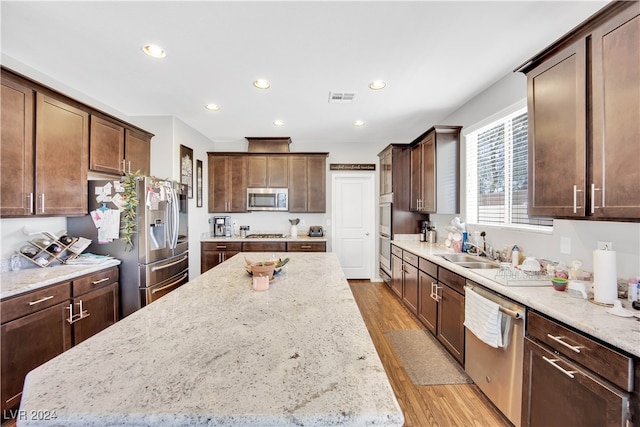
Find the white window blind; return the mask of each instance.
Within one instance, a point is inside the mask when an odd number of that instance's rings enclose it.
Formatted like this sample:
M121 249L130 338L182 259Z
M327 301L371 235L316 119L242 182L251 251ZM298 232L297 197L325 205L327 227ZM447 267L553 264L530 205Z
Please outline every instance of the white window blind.
M527 228L549 227L553 225L552 219L527 216L528 178L528 119L526 107L509 114L466 135L467 182L466 207L466 222L488 225L506 225Z

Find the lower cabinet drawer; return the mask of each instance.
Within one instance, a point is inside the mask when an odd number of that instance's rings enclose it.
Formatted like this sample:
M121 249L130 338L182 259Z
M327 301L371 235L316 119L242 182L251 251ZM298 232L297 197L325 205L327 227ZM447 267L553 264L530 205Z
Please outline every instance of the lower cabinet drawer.
M527 311L527 336L545 344L554 350L587 368L625 390L633 391L633 360L626 356L562 325L552 320L546 318L533 311Z
M326 252L326 242L287 242L287 252Z
M118 267L113 267L113 268L78 278L73 280L73 296L78 296L95 289L103 287L118 281L119 275L119 271Z
M263 252L267 251L280 252L286 252L286 242L243 242L242 245L242 251L247 252Z
M55 285L40 289L3 300L0 304L1 324L43 309L52 306L69 299L71 295L71 282L64 282Z

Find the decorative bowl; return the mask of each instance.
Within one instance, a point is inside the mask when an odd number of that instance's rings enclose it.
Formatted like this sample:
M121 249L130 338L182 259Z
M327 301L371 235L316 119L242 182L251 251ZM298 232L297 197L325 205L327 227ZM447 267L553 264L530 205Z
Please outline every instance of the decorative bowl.
M253 276L269 276L270 280L274 278L275 265L275 261L258 261L260 262L255 262L250 265L251 272Z
M554 277L551 279L553 287L556 291L565 291L568 281L567 279L557 277Z

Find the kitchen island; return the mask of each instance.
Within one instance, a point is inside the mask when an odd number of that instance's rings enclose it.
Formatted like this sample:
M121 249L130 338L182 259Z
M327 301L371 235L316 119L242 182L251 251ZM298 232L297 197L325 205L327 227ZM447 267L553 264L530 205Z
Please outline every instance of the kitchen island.
M44 425L86 426L91 425L307 425L379 425L400 426L405 421L336 256L332 253L278 253L292 258L277 276L267 291L257 292L252 289L252 281L245 269L244 254L239 254L31 372L26 378L17 426ZM251 253L252 260L258 261L258 254Z

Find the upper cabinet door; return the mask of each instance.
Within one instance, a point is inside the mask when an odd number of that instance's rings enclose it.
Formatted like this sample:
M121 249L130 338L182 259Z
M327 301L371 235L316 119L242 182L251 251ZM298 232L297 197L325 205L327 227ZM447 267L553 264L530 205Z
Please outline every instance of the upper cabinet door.
M424 212L435 213L437 208L436 201L437 192L436 187L436 153L435 132L428 135L420 145L422 150L422 202L420 210ZM441 165L442 168L447 167L447 165Z
M145 175L150 175L150 136L139 132L135 132L129 129L125 129L125 150L126 172L129 173L134 173L139 171Z
M36 135L35 188L36 214L51 215L83 215L88 212L87 181L89 138L89 114L62 101L37 93L36 98Z
M90 149L90 170L100 172L121 175L125 169L123 163L125 156L124 150L125 132L124 127L110 121L105 120L95 116L91 116Z
M287 188L289 184L289 179L288 156L274 155L247 155L247 183L248 187L266 188Z
M7 79L2 78L0 101L1 109L0 116L1 120L0 167L0 216L22 216L31 214L33 207L33 134L34 112L34 94L33 90Z
M529 123L529 215L570 217L575 216L583 216L585 212L586 136L586 42L583 38L547 60L527 74Z
M593 135L592 178L589 189L590 203L587 210L588 214L601 218L640 218L640 3L636 2L633 6L596 29L592 36Z

